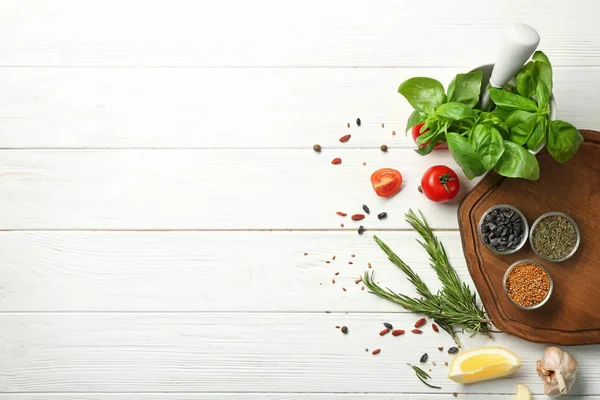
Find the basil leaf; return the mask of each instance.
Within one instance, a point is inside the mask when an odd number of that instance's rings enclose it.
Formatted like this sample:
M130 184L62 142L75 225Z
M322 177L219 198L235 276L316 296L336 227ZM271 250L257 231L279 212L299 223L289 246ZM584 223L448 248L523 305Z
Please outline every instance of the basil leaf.
M529 61L516 76L516 85L518 93L523 96L528 98L532 97L535 93L538 77L537 79L538 70L535 66L533 61Z
M419 148L414 150L419 154L422 155L426 155L432 152L435 148L436 144L440 142L442 137L443 137L443 131L438 131L425 146L421 147L421 144L419 144Z
M547 141L546 145L551 156L558 162L563 163L567 161L574 156L583 140L583 138L577 129L572 125L564 121L555 120L549 122L549 127L547 135Z
M405 132L406 133L414 126L424 121L423 120L423 119L420 112L416 110L414 110L409 117L407 123L406 127Z
M540 172L538 162L534 155L518 144L508 141L504 141L505 150L500 159L493 169L501 175L506 177L521 178L532 180L538 180Z
M538 115L536 120L536 124L534 129L532 133L526 143L526 147L532 151L537 150L544 140L546 136L546 132L548 128L548 120L547 116L543 115Z
M509 128L509 140L520 145L524 145L533 131L535 127L537 115L536 113L532 113L520 110L515 110L509 114L505 122Z
M551 65L549 60L547 56L543 52L538 50L538 51L535 52L532 57L532 60L535 61L541 62L546 64Z
M465 74L458 74L451 82L448 87L448 102L457 102L462 103L471 108L475 106L479 100L483 75L482 71L478 71Z
M467 140L457 133L447 133L446 138L451 154L455 160L462 169L468 179L470 180L477 176L479 176L486 172L486 169L483 165L478 154L471 146Z
M539 110L547 110L550 100L550 93L545 83L541 80L539 80L536 87L536 98Z
M468 106L462 103L456 102L450 102L441 105L436 109L435 113L439 116L447 118L452 120L471 119L477 117L477 112L472 109Z
M498 107L504 108L510 110L521 110L533 112L537 111L537 107L536 103L532 100L515 93L510 93L500 89L494 88L489 88L489 93L492 100Z
M553 85L552 84L552 69L551 64L548 58L544 53L540 51L536 51L532 57L535 62L535 66L538 75L538 79L545 83L550 93L552 92Z
M398 91L400 93L405 97L415 110L427 112L437 107L445 101L445 97L444 89L441 83L434 79L423 77L415 77L405 81L399 86Z
M502 136L499 131L490 125L481 125L476 126L471 136L471 140L473 147L478 154L484 167L488 170L491 170L498 161L504 151L504 141Z

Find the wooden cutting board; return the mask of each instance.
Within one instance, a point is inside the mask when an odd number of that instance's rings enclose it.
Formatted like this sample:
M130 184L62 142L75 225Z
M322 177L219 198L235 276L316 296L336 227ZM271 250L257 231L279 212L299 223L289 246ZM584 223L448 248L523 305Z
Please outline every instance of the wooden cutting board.
M591 344L600 343L600 131L581 130L585 140L575 157L563 165L558 163L545 150L537 155L542 175L538 181L505 178L493 173L486 175L463 200L458 211L458 217L464 253L468 268L486 309L495 326L502 331L530 341L567 345ZM531 225L539 215L551 211L562 211L574 218L581 231L581 244L576 254L570 259L561 263L554 263L538 258L527 243L524 248L512 255L496 255L483 246L477 235L477 225L482 215L489 207L500 203L513 205L522 211ZM518 309L510 303L503 292L502 281L505 270L514 262L525 257L537 260L547 267L554 281L554 291L548 303L538 310L528 311Z

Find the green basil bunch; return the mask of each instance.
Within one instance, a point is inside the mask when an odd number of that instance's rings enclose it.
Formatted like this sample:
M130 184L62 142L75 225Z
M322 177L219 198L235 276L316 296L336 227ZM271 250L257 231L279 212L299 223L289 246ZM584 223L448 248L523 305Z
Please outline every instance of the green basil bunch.
M488 112L478 109L483 74L478 71L465 74L458 74L449 85L446 93L442 84L435 79L419 77L409 79L402 83L398 90L414 108L407 123L406 131L419 123L423 123L417 142L419 147L416 151L422 155L429 154L439 142L446 142L453 157L470 180L492 169L504 176L539 180L539 165L535 157L529 150L536 150L545 142L549 152L556 161L563 163L573 157L583 139L577 129L565 121L549 120L552 85L552 71L550 62L544 53L538 51L516 76L516 85L508 85L503 89L489 88L490 97L496 106L494 111Z

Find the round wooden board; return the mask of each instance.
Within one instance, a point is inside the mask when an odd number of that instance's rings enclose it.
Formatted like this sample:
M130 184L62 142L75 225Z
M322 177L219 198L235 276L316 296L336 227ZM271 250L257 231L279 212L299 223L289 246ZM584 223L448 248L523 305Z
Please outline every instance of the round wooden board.
M546 150L537 155L542 175L538 181L529 181L521 179L508 179L491 172L484 177L463 200L458 211L458 217L464 253L468 268L486 309L495 326L502 331L530 341L567 345L593 344L600 343L600 131L581 130L585 140L575 157L565 164L558 164ZM569 260L561 263L548 262L536 257L528 244L516 254L502 256L494 254L485 248L477 236L477 224L483 213L490 207L501 203L514 205L522 211L531 225L539 215L549 211L562 211L574 218L580 227L582 238L578 252ZM548 303L538 310L532 311L519 310L508 301L502 290L502 278L509 265L518 259L531 258L541 261L549 270L554 282L554 292Z

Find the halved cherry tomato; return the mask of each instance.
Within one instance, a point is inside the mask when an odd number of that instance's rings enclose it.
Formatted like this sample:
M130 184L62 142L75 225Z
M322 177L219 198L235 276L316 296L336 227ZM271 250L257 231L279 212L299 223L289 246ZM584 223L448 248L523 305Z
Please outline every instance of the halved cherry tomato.
M457 175L453 170L446 166L441 165L437 165L428 169L424 174L421 181L421 188L424 195L429 199L435 202L445 202L454 198L457 194L460 188L460 182Z
M411 131L412 137L415 143L417 143L417 141L418 137L425 133L429 131L429 129L427 129L423 132L421 134L420 130L424 124L423 123L419 123L411 128ZM435 145L435 148L448 148L446 143L444 142L440 142ZM419 146L421 148L426 146L429 142L425 142Z
M400 172L394 169L388 168L384 168L376 171L371 175L371 182L374 189L377 195L381 197L389 197L394 195L399 192L402 184L402 176Z

